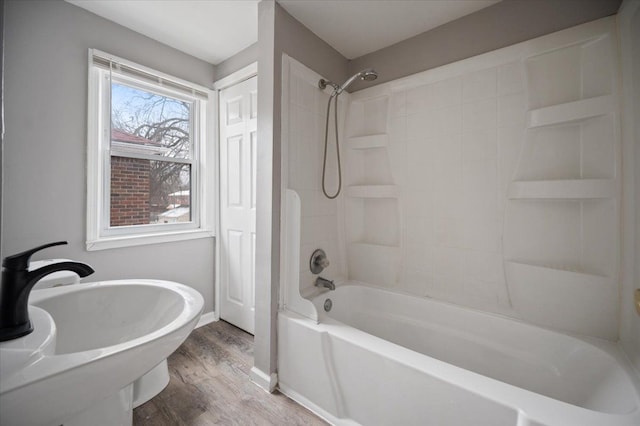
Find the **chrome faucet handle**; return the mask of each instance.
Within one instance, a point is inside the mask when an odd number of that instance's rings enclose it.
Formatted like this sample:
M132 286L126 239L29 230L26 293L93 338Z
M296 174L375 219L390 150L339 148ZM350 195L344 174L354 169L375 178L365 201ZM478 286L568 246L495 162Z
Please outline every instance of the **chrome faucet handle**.
M320 266L324 269L328 267L330 264L330 262L326 257L320 256L316 259L316 264Z
M326 268L330 265L330 261L328 259L324 250L320 249L316 249L313 253L310 260L310 269L313 274L318 274L322 272Z

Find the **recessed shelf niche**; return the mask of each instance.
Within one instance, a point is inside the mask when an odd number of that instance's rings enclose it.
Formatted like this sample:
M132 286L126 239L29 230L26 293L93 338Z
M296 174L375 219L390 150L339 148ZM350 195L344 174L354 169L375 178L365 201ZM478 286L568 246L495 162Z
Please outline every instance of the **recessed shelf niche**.
M520 163L515 176L515 181L595 179L614 179L616 175L616 146L614 142L616 137L613 109L609 109L604 115L563 123L559 121L553 126L530 128L525 131L524 135L525 139Z
M392 185L352 185L347 188L347 192L348 196L356 198L397 198L399 194L399 187Z
M612 198L616 195L616 181L608 179L576 179L574 180L519 181L512 182L509 188L508 199L587 199Z
M528 116L528 128L545 126L585 119L607 114L613 109L614 98L610 95L605 95L597 97L581 100L550 106L529 111Z
M556 48L540 45L540 52L523 60L527 77L528 117L518 166L506 195L503 249L505 275L513 308L523 319L546 326L607 339L615 339L617 334L617 279L619 256L619 205L620 201L619 162L619 135L616 129L618 107L615 32L609 31Z
M346 145L346 199L345 203L348 274L350 279L383 286L393 286L397 281L400 262L400 237L399 188L395 183L391 170L389 151L390 140L387 133L388 95L383 95L370 98L353 100L349 107L349 138Z
M351 137L357 137L384 134L387 134L388 95L352 101L349 108L348 133Z
M611 34L605 34L600 36L561 48L552 50L527 58L525 62L528 88L534 89L529 91L529 109L536 109L611 94L613 89L614 69L611 65L614 61L615 41Z
M388 136L385 132L381 134L377 134L364 136L351 137L349 140L348 147L351 149L361 150L365 149L380 148L386 148L388 145Z

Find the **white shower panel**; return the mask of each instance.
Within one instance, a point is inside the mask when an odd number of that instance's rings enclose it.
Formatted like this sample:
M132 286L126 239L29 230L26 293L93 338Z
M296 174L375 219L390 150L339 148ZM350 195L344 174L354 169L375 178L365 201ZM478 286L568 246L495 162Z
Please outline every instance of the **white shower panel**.
M539 324L613 340L618 339L619 290L620 200L619 157L620 148L618 98L617 41L615 26L559 46L534 53L523 61L527 77L528 120L525 126L522 152L517 170L508 191L505 212L504 252L508 283L514 308L522 317Z
M283 164L289 166L289 188L300 188L302 203L289 190L286 217L287 255L306 269L308 253L299 257L295 249L310 242L337 241L342 277L334 291L309 291L312 278L289 267L285 281L285 303L279 317L279 389L335 424L468 424L552 426L577 425L637 425L639 420L639 378L617 344L620 309L620 151L617 71L616 18L610 17L350 94L343 160L345 191L325 213L315 197L320 191L320 179L316 176L316 189L307 189L291 177L317 166L306 154L321 144L316 142L302 155L296 141L317 124L310 113L288 104ZM284 99L300 96L299 88L287 74ZM310 84L318 77L292 60L284 70L297 68ZM297 242L296 227L302 215L303 243Z
M321 274L324 278L341 281L345 276L343 264L344 253L339 238L339 222L338 213L342 195L335 200L329 200L322 194L322 168L325 122L330 89L322 90L318 89L318 81L323 77L285 55L283 61L283 123L282 128L283 148L283 193L288 189L295 191L299 195L301 208L299 271L300 290L302 294L310 294L317 290L313 285L316 278L309 269L309 260L315 249L322 248L327 254L330 264ZM337 186L337 169L334 132L332 132L334 115L332 106L327 157L326 183L329 193L334 193ZM347 143L343 130L349 94L345 92L340 95L338 104L340 139L341 146Z
M614 19L604 19L547 37L534 40L353 93L347 120L347 133L352 141L345 153L346 199L344 205L348 279L424 297L432 297L471 307L508 315L558 329L617 340L619 240L619 151L616 29Z
M391 281L372 283L419 296L428 296L502 313L512 313L505 281L502 260L502 193L507 188L520 148L520 134L525 121L525 98L521 63L510 57L502 56L496 61L452 67L450 73L424 73L353 94L347 130L355 137L375 131L385 130L388 140L383 153L376 157L369 153L383 148L347 152L347 185L366 183L381 190L384 186L395 189L396 198L389 198L388 203L395 203L395 212L386 211L387 221L377 220L378 227L361 228L370 215L381 217L380 206L370 206L350 200L346 202L346 232L349 249L349 278L365 282L357 273L362 241L376 241L379 234L398 228L399 239L383 244L398 253L397 272ZM363 107L372 103L387 106L387 116L381 118L386 125L372 124ZM388 265L372 263L370 275L389 277ZM388 178L372 178L372 170L388 169ZM499 147L501 140L506 146L503 153Z

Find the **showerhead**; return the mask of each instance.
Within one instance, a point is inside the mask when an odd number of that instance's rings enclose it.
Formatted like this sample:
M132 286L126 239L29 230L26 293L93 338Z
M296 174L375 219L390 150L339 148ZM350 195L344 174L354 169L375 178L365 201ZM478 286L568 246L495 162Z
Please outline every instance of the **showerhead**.
M377 79L378 75L376 71L375 70L370 68L371 69L366 69L360 72L359 75L361 80L366 81L372 81L376 79Z
M358 78L363 81L372 81L377 79L378 75L376 71L372 68L368 68L359 72L348 79L340 86L330 81L322 79L319 82L319 88L324 90L328 85L333 87L334 89L332 96L338 95L348 88L354 81Z
M360 80L367 81L371 81L375 80L378 76L377 72L370 68L361 71L347 79L337 90L336 88L336 94L340 94L350 86L355 80L359 78Z
M377 72L371 68L369 68L359 72L351 77L340 86L328 80L320 79L318 83L318 87L323 90L328 86L333 87L333 91L329 98L327 105L327 112L325 126L324 151L322 174L322 190L324 195L329 199L335 199L340 193L342 185L342 175L340 157L339 137L338 126L338 95L343 91L358 78L364 81L370 81L375 80L378 76ZM335 118L334 122L335 128L335 135L336 155L338 170L338 187L336 192L331 195L326 191L325 180L327 156L328 135L329 125L329 118L332 100L334 103L334 110Z

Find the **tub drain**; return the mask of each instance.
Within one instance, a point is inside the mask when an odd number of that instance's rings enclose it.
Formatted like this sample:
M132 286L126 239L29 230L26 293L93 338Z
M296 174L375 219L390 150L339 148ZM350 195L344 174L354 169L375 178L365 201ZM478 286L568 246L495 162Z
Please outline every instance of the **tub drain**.
M324 309L327 313L328 312L332 309L332 303L331 299L326 299L324 303Z

